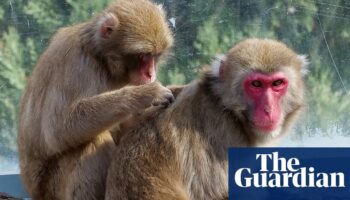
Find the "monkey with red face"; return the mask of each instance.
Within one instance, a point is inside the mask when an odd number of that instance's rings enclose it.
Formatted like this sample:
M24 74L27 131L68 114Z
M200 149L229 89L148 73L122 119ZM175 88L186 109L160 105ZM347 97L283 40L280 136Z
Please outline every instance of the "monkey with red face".
M175 199L179 200L226 199L228 195L228 169L227 152L228 148L266 145L271 142L276 140L286 133L299 114L304 104L304 83L302 78L307 61L304 57L298 55L282 43L273 40L263 39L248 39L238 44L219 62L214 63L212 69L205 69L199 80L185 87L179 94L174 104L164 112L148 120L121 139L120 145L116 148L115 155L108 173L106 198L122 200L139 199Z

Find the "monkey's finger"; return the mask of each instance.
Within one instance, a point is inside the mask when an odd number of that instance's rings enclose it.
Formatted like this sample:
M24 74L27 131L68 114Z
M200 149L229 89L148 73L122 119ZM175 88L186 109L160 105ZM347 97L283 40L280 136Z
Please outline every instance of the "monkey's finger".
M170 106L172 104L168 101L164 102L162 102L160 106L163 106L161 107L166 108Z
M160 101L162 100L156 100L152 102L152 106L158 107L158 106L166 104L168 104L170 103L166 100Z
M153 106L165 105L167 106L173 103L174 101L174 95L173 97L172 93L167 93L169 94L166 94L161 98L154 100L152 103Z
M174 94L171 94L166 97L169 103L172 104L175 100L175 99L173 95Z
M164 107L164 106L168 107L171 103L167 100L163 100L165 101L154 101L152 104L152 106L159 107L160 106Z

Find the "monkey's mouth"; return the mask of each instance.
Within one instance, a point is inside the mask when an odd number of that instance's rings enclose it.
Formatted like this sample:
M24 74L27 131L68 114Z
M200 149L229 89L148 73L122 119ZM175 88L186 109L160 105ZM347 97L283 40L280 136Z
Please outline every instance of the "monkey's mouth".
M141 66L139 70L140 76L143 81L148 82L154 82L156 78L156 71L155 66Z
M274 121L268 120L266 121L256 121L252 122L254 127L259 130L267 133L274 131L278 127L278 123Z
M139 67L138 69L142 82L147 83L154 82L156 79L156 72L155 59L153 55L149 54L140 54L139 57Z

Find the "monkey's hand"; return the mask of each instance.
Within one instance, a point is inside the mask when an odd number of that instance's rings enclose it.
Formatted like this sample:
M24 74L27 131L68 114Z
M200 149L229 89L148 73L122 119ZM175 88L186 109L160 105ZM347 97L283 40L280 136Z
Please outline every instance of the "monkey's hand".
M158 83L152 83L144 85L133 87L128 88L127 92L128 91L134 95L137 95L135 99L134 106L133 105L134 110L132 114L125 120L116 127L110 130L112 136L116 145L118 145L122 137L127 134L131 132L137 125L142 123L142 121L149 119L154 117L160 113L171 104L174 100L174 98L171 91L167 88Z
M136 113L137 113L141 110L143 110L152 106L154 106L159 107L157 106L167 107L172 103L174 102L174 97L171 91L167 88L163 86L160 83L156 82L155 83L145 84L145 85L134 87L135 91L134 91L137 95L137 99L140 99L137 103Z
M170 85L172 86L167 86L167 88L169 88L174 96L176 100L177 98L177 97L187 85Z
M161 85L160 83L156 82L149 85L151 85L151 88L155 88L152 90L155 92L154 95L155 98L153 99L152 104L154 106L162 106L167 107L174 102L174 97L171 90ZM151 113L152 113L152 111L148 112Z

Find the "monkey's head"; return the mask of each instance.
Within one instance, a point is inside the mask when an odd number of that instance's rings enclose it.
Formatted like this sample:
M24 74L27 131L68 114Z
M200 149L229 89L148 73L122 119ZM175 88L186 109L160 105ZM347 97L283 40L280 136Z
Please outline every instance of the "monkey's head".
M173 43L173 37L170 29L166 21L166 15L162 7L147 0L119 0L106 9L97 19L97 33L94 37L98 40L97 48L102 56L106 58L110 72L114 75L120 76L117 78L128 78L127 82L136 85L143 84L155 81L157 71L156 66L161 57L170 49Z
M299 112L304 102L304 87L303 76L307 70L306 69L307 61L305 57L298 55L281 42L267 39L248 39L238 44L230 50L226 57L222 59L221 63L216 65L214 72L218 77L219 81L217 89L224 105L228 109L232 110L239 118L248 124L248 128L253 133L255 137L267 139L275 138L285 132Z

